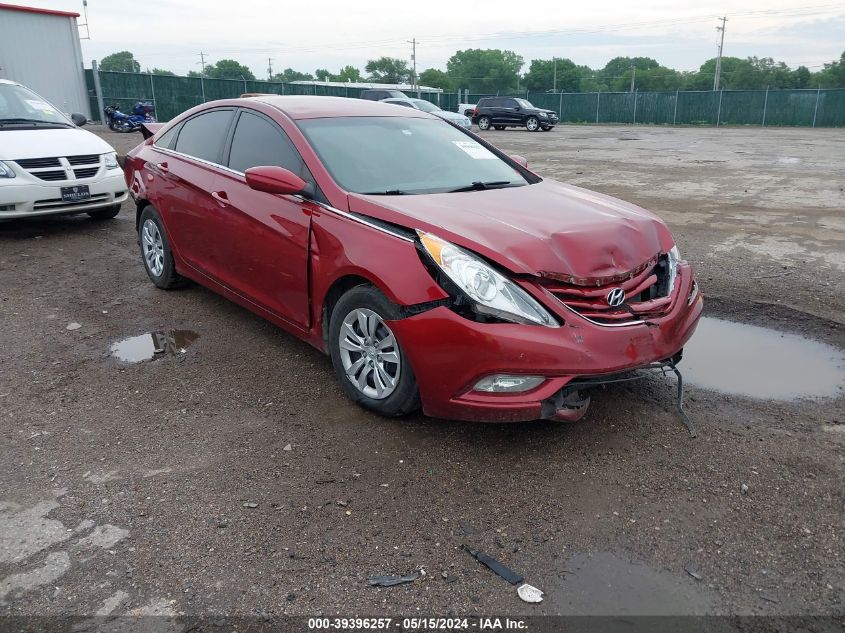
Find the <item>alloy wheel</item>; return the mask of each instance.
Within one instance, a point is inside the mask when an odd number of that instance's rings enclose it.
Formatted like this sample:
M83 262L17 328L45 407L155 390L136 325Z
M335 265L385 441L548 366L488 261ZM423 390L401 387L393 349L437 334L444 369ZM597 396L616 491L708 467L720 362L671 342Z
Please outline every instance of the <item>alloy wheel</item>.
M526 123L526 129L533 132L538 130L539 125L539 121L533 117L529 117Z
M397 387L401 372L401 357L394 335L377 313L365 308L355 308L344 319L339 332L339 345L340 357L346 376L357 389L369 398L379 400L389 397Z
M164 247L161 233L157 224L151 219L147 219L142 226L142 244L145 263L150 272L156 277L160 277L164 269Z

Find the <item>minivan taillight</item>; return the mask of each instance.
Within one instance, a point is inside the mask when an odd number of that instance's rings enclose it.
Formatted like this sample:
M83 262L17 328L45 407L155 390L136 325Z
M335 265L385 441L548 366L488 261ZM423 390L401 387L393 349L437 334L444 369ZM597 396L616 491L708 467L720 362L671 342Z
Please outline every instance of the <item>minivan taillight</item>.
M473 116L478 116L478 108L476 105L473 110Z

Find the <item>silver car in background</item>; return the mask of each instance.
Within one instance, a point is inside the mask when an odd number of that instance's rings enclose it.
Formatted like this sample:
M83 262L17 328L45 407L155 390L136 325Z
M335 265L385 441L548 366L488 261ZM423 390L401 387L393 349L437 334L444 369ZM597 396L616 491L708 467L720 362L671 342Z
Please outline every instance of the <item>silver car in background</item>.
M467 129L471 129L471 120L462 114L443 110L436 105L423 99L407 97L408 98L390 98L382 99L381 102L417 109L437 116Z

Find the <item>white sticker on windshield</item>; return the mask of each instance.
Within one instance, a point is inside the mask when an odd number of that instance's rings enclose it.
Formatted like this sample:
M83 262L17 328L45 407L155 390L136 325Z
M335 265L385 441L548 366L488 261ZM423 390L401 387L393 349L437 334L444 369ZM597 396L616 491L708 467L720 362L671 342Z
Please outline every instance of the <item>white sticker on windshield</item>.
M487 149L475 141L452 141L458 148L462 150L474 159L496 159L495 155Z
M47 103L43 101L37 100L25 100L28 105L35 110L38 110L49 113L55 110Z

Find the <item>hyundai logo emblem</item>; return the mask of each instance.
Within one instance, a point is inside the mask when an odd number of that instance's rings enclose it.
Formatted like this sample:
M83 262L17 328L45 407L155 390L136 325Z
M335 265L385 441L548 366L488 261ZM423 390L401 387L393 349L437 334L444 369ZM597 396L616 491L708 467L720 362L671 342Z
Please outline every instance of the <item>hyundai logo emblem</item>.
M609 306L613 307L617 307L623 304L625 297L625 292L623 288L617 287L610 290L608 294L606 299Z

